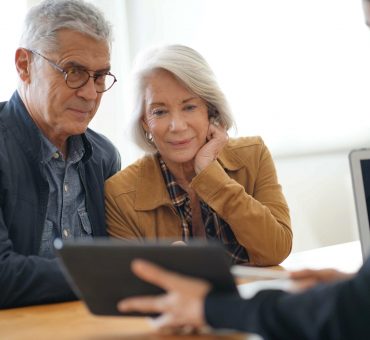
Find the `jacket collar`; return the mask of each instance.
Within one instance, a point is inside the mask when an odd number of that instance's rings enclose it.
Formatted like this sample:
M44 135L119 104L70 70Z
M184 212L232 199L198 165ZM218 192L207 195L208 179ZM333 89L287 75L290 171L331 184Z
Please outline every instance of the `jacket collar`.
M15 137L22 146L23 150L34 160L38 162L42 162L42 151L41 153L42 143L41 132L29 114L17 90L15 91L9 101L5 104L4 113L0 117L7 128ZM85 153L82 159L83 161L87 161L90 157L92 153L92 146L85 134L81 135L85 150Z
M140 210L151 210L163 205L172 205L172 203L163 178L158 158L156 154L151 154L146 156L140 161L137 185L137 192L135 202L135 209Z
M217 159L217 160L225 170L233 171L237 171L238 170L244 166L243 162L241 161L233 151L235 142L233 139L230 139L228 143L224 147L220 153Z

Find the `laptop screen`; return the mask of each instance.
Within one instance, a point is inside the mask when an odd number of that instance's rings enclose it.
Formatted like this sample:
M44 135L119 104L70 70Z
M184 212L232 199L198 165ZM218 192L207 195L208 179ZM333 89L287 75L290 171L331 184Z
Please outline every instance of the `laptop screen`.
M370 254L370 149L360 149L351 151L349 156L351 171L353 188L356 208L356 213L357 217L359 234L363 257L364 259Z
M370 226L370 214L369 216L370 208L370 159L361 159L360 161L362 173L363 185L365 198L367 210L367 214L369 226Z

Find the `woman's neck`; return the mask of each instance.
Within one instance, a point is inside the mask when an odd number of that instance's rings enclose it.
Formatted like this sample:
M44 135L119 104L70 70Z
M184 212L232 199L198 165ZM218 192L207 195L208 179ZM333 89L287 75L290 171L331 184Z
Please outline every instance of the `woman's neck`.
M171 173L175 178L176 182L186 190L191 181L196 174L194 169L194 165L193 161L188 162L184 163L178 163L170 161L163 159Z

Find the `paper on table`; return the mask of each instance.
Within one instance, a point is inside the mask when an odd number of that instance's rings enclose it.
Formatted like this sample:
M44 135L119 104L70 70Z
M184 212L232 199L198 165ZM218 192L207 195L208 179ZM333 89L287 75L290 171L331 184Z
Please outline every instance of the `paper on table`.
M250 267L238 265L231 266L231 272L235 277L240 278L258 278L259 280L243 284L238 285L239 294L244 298L252 298L255 294L261 290L270 289L277 289L289 291L294 289L294 282L289 279L289 274L287 271L268 269L269 268Z
M231 272L235 277L244 278L253 278L276 279L289 279L289 274L287 271L279 270L275 270L266 268L254 267L250 267L239 265L235 265L231 267Z

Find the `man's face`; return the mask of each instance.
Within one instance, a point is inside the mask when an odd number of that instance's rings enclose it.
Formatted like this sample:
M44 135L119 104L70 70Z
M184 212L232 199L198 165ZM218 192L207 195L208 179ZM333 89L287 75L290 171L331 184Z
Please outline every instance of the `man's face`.
M60 146L69 136L83 133L94 116L100 104L102 94L96 92L93 77L83 87L76 89L69 88L66 84L63 73L57 70L41 57L33 53L33 57L42 59L30 64L30 76L25 92L26 107L36 124L55 145ZM85 35L68 30L61 30L58 34L59 48L58 52L50 53L43 56L65 69L71 66L75 66L94 71L110 70L110 55L108 45L102 41L97 41Z

